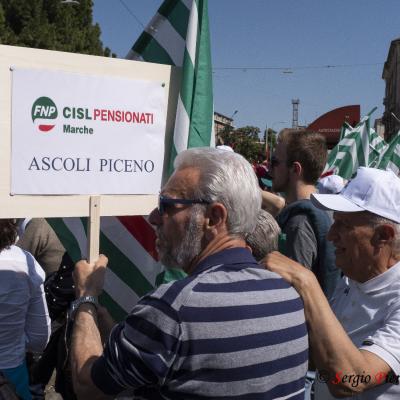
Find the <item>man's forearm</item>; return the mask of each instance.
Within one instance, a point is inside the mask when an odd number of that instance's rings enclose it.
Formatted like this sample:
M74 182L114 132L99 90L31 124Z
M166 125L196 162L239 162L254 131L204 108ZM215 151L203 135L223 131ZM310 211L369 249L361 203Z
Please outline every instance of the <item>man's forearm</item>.
M314 360L318 368L334 370L345 363L349 362L348 358L352 355L347 352L341 350L348 348L358 351L348 336L332 311L328 302L315 277L308 279L306 284L294 282L294 286L302 298L304 303L305 313L308 326L309 336L311 346Z
M267 211L272 215L275 216L284 208L285 204L285 200L281 197L275 194L268 192L260 190L261 191L262 201L262 208Z
M72 337L71 350L71 362L73 382L74 388L79 398L86 398L86 394L90 393L91 399L96 398L95 393L91 390L95 389L91 377L91 369L94 362L102 353L103 351L100 335L97 324L96 307L92 304L82 304L77 311L75 317Z
M116 323L108 312L106 308L101 306L99 306L98 311L98 326L103 344L105 344L110 335L113 328L116 324Z
M319 371L323 372L331 392L336 396L348 396L371 388L382 383L382 380L373 379L360 381L357 377L361 375L375 377L379 374L389 373L392 369L382 358L371 352L358 349L353 343L334 314L314 274L296 262L277 252L272 252L267 255L263 261L267 269L279 274L297 290L303 300L312 356ZM346 375L346 379L336 379L338 373ZM357 380L355 386L349 375Z
M328 385L335 395L349 396L349 390L352 392L362 391L376 385L378 383L373 381L366 384L360 384L355 387L351 385L351 382L339 382L335 381L336 374L345 375L369 375L375 377L380 370L388 367L386 363L371 353L360 351L353 343L334 314L316 278L313 276L303 282L294 280L294 285L303 299L306 318L308 326L311 352L312 357L319 371L323 372L328 381Z

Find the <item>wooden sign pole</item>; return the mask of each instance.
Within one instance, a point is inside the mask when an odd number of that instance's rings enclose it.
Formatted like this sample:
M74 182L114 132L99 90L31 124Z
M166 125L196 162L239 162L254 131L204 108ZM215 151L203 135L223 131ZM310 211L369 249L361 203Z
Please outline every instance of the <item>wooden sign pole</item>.
M87 235L88 241L88 259L89 263L94 263L98 259L99 253L100 229L100 196L90 196L89 214L88 223Z

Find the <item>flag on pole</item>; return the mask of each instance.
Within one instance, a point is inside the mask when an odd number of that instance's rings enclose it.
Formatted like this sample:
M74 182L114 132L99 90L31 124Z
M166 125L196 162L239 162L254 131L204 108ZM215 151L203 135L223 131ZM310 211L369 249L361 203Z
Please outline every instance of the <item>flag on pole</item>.
M214 145L213 124L213 105L211 59L207 0L165 0L129 52L127 58L137 60L174 65L182 68L182 77L171 148L166 150L168 175L172 172L174 159L179 152L187 148ZM100 299L116 320L121 320L129 312L140 297L152 289L158 283L178 276L168 277L169 272L160 264L155 247L155 232L144 216L132 217L102 217L101 222L100 251L108 256L109 260L104 291ZM62 219L58 218L48 220L72 258L74 262L86 256L87 239L86 230L86 218L74 218Z
M213 125L213 106L211 57L207 0L166 0L127 55L129 59L169 64L182 67L182 81L178 101L173 141L169 154L168 175L172 172L174 159L180 151L193 147L209 146L214 144Z
M369 131L369 114L361 120L359 124L351 130L346 132L343 137L331 152L329 155L324 171L323 175L336 174L345 179L349 179L356 173L358 166L367 166L368 164L370 148Z
M378 163L381 156L386 150L388 146L384 139L379 135L376 132L373 128L370 128L370 150L369 155L368 166L374 168L378 168Z
M347 134L348 133L353 129L351 125L346 121L345 121L342 126L340 132L340 134L339 141L344 138Z
M381 155L377 164L377 168L387 170L393 170L397 176L399 176L400 170L400 131L394 136L384 152Z
M329 175L336 173L335 172L336 161L339 149L339 145L337 145L329 152L325 168L321 176L322 177ZM342 126L340 130L339 142L353 129L350 124L349 124L345 121Z

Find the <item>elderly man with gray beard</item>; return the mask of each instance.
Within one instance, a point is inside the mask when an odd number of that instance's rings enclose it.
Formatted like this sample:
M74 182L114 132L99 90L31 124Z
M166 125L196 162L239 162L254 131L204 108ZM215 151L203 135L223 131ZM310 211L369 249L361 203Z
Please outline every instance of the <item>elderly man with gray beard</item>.
M294 289L276 274L267 271L256 262L245 242L246 235L254 229L261 202L257 180L250 164L239 154L208 148L184 150L175 160L175 171L161 191L158 208L151 213L149 220L156 228L159 256L164 265L183 268L189 275L185 279L162 285L139 301L125 321L115 326L103 351L97 324L97 310L95 300L102 290L107 259L102 255L93 266L81 260L75 268L76 293L78 298L74 312L74 323L71 356L75 388L79 397L92 400L115 395L126 389L133 389L137 397L143 399L268 399L275 398L300 399L304 394L304 376L307 369L308 343L302 302Z

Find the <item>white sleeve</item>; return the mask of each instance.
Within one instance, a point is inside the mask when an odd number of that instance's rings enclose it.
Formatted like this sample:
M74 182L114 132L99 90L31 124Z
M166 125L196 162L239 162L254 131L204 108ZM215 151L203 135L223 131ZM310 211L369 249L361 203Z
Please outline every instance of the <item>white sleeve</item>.
M398 302L389 308L387 315L385 319L384 325L364 340L360 349L374 353L388 364L396 375L400 375L400 302Z

